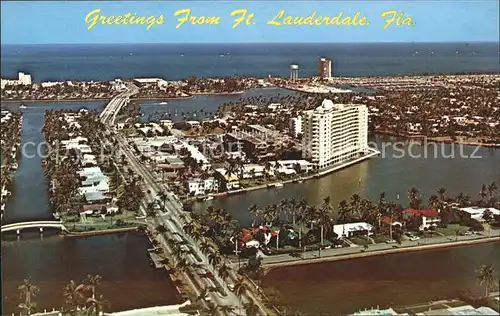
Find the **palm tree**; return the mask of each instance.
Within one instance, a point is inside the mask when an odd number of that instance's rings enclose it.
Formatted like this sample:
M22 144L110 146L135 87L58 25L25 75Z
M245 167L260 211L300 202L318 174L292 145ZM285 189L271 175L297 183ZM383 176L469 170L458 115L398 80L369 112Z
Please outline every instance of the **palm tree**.
M231 269L232 268L225 263L227 262L225 262L219 267L218 271L219 275L224 282L226 278L229 277L229 272Z
M483 204L488 196L488 190L486 185L482 185L482 187L479 193L479 196L481 197L481 201Z
M218 306L218 308L221 312L226 314L226 315L234 312L234 307L226 305L220 305L222 306Z
M444 202L445 200L445 198L447 190L444 188L439 188L437 192L439 196L440 200L440 202Z
M98 284L99 286L100 280L103 278L99 275L95 275L95 276L89 274L86 278L85 283L87 283L87 288L91 290L92 295L91 296L92 299L95 299L96 295L96 288Z
M254 227L256 223L256 219L260 216L261 212L261 211L256 204L254 204L250 206L248 210L253 219L252 226L253 227Z
M239 277L234 284L233 293L240 299L239 301L241 302L241 298L244 294L246 290L246 285L245 280L243 277ZM241 308L241 304L239 307Z
M495 271L494 267L491 265L483 265L478 269L476 270L477 278L479 284L484 286L485 288L485 297L488 298L491 290L494 290L497 285L498 281L498 278Z
M65 311L71 315L76 315L78 307L84 303L84 297L83 292L86 287L82 284L78 284L72 280L65 286L63 295L64 297L64 302L68 305L68 309Z
M412 187L408 192L408 197L410 202L410 206L415 209L420 209L420 195L419 190L414 187Z
M160 234L163 234L167 232L167 227L163 224L159 224L161 225L156 226L156 232Z
M488 225L488 237L492 236L491 235L491 222L493 218L493 214L490 209L485 209L483 213L482 218Z
M212 303L208 303L208 308L205 308L206 315L209 316L213 316L217 315L218 310L219 312L218 306Z
M166 202L168 198L168 194L166 192L162 191L158 194L159 199L162 201L163 205L163 210L165 213L166 209Z
M92 297L88 298L86 303L86 307L87 315L92 316L99 316L103 310L108 304L108 302L107 301L103 299L103 295L99 294L98 298Z
M219 251L213 251L215 252L211 252L208 257L209 263L213 265L212 266L216 267L221 261L221 257Z
M38 286L32 284L30 279L24 279L22 283L18 288L20 292L20 299L23 301L19 305L22 315L29 315L33 313L36 307L36 303L32 300L36 295L39 291Z
M257 316L259 311L259 309L257 305L255 304L253 300L252 300L245 304L244 303L245 312L247 316Z

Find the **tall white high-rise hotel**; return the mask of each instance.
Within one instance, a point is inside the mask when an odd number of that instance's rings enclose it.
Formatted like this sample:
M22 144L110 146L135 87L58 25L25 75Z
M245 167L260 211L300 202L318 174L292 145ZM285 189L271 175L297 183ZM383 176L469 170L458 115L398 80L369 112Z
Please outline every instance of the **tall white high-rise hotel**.
M313 110L302 112L303 158L310 160L314 165L317 170L326 169L333 166L352 159L358 158L368 150L368 111L366 105L354 104L334 104L331 100L325 99L320 106Z

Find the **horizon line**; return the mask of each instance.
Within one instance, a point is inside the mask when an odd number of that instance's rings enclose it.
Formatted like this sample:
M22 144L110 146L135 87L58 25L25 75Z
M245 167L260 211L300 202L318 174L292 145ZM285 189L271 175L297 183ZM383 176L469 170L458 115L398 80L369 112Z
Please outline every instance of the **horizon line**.
M94 43L1 43L0 46L40 46L47 45L45 46L54 45L189 45L244 45L267 44L276 44L280 45L285 44L296 44L294 45L302 44L306 45L311 44L354 44L352 45L361 44L434 44L441 43L446 44L489 43L500 44L500 41L479 41L473 40L467 41L462 41L391 41L367 42L235 42L201 42L197 43L189 42L180 42L176 43L170 42L169 43L161 42L128 43L104 43L100 42Z

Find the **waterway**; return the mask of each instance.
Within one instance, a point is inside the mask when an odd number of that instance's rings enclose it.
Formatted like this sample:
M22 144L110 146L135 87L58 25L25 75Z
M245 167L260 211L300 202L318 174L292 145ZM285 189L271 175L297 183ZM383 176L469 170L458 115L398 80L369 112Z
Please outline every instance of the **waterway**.
M378 156L358 164L317 179L300 183L288 184L281 188L252 191L240 195L230 196L194 205L194 210L202 210L208 205L229 210L233 217L243 223L248 224L252 221L247 209L253 204L264 206L274 203L286 198L305 199L310 203L319 205L324 197L330 196L332 205L336 207L341 200L348 200L354 194L377 200L382 192L386 192L386 199L398 201L404 205L408 202L407 191L413 187L419 189L423 203L426 204L429 197L437 194L437 190L442 187L447 190L447 194L455 196L462 192L470 196L475 200L480 198L478 194L483 184L488 184L494 181L500 182L500 150L496 149L482 148L444 144L435 144L427 146L423 146L416 142L402 141L395 138L382 136L371 136L371 145L383 152ZM455 158L447 158L453 152Z
M345 315L362 309L380 306L380 308L396 307L457 297L461 293L483 293L483 289L477 284L475 270L483 264L491 264L499 272L500 262L498 255L500 251L500 242L411 253L404 253L309 265L290 267L273 270L267 275L263 283L266 292L278 294L278 301L294 311L299 311L306 315Z
M132 233L81 238L63 238L46 231L42 237L36 232L23 232L19 239L14 236L4 236L2 243L2 314L8 314L18 311L19 295L17 288L24 278L31 277L33 283L40 287L40 292L35 299L39 309L48 309L61 307L63 302L63 288L71 279L80 282L89 274L98 274L104 277L99 288L110 305L108 310L115 311L151 306L167 305L177 303L174 287L164 270L157 270L150 266L147 255L148 242L145 237ZM6 206L5 223L33 220L52 219L52 212L49 206L47 191L47 184L41 165L41 158L36 149L44 140L42 132L44 111L48 109L78 109L82 107L99 110L103 108L104 102L90 103L44 104L29 105L23 112L22 140L21 147L24 152L14 177L13 193L9 198ZM17 109L17 105L10 105L5 107L13 110Z
M210 205L226 208L243 225L249 223L248 207L252 204L266 205L284 198L304 198L311 203L320 203L323 197L330 195L333 205L357 192L363 197L378 199L380 192L386 192L388 199L396 200L399 194L401 204L407 202L407 189L414 187L419 188L424 201L441 187L446 188L449 194L455 195L462 192L476 199L482 185L495 181L500 182L500 150L469 147L460 147L453 145L439 145L436 155L433 148L405 141L398 143L396 138L372 136L371 143L384 153L380 156L321 178L303 183L286 185L280 189L260 190L194 205L196 209L203 209ZM30 275L41 290L38 301L41 308L60 307L62 286L71 279L80 281L88 273L100 273L103 277L103 291L113 310L175 303L172 286L162 272L149 268L145 252L146 240L132 234L93 237L81 239L65 239L46 235L42 240L37 234L23 235L20 240L2 240L3 294L3 311L9 313L17 310L18 298L17 284ZM328 303L341 300L339 312L348 312L371 305L423 301L419 293L427 292L428 282L452 282L450 288L458 288L455 282L470 282L471 275L462 279L462 271L473 271L480 262L476 261L499 249L497 244L445 250L445 255L410 254L332 263L324 268L301 267L294 274L301 276L285 281L292 268L278 270L270 275L270 282L281 282L279 286L287 300L296 301L297 307L318 305L321 310L328 310ZM41 157L28 158L23 157L14 178L14 189L6 207L5 222L50 218L51 214L47 199L47 186L40 163ZM219 103L237 100L242 97L277 94L274 89L250 91L238 96L198 96L185 100L170 100L167 105L156 105L146 102L141 109L145 117L159 113L200 110L215 112ZM39 142L43 140L41 133L44 109L82 108L101 110L105 102L72 103L34 104L24 109L23 132L23 143L30 141ZM363 283L369 271L380 271L380 281ZM452 268L455 260L472 261L470 267ZM439 273L431 279L425 269L441 271L446 279L439 278ZM351 277L353 290L344 296L338 294L349 287ZM413 282L406 285L405 273L411 273ZM9 104L4 107L16 111L19 105ZM133 299L123 295L124 289L134 294ZM384 292L380 289L393 288L399 289ZM28 147L25 152L32 153L33 147ZM447 158L454 149L454 158ZM314 281L306 281L309 274ZM435 295L447 294L437 291Z

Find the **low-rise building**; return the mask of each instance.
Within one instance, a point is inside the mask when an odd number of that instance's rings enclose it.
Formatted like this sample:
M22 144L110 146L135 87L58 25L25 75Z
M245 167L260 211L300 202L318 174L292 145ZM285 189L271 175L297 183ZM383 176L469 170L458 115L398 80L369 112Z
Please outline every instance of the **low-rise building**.
M460 212L466 217L470 219L473 219L481 222L484 221L484 214L488 209L492 216L496 216L500 215L500 210L499 210L495 208L487 208L477 207L476 206L472 207L458 208L456 210Z
M422 223L419 227L419 230L424 230L428 229L432 227L436 227L441 221L439 214L436 210L426 209L428 210L417 210L410 208L403 210L403 213L412 216L420 216L422 219Z
M240 187L240 181L239 177L235 174L229 174L227 169L223 168L218 168L214 170L216 171L215 175L216 178L219 182L219 188L227 190L227 191L239 189Z
M188 194L196 196L197 195L203 195L208 193L217 192L219 188L219 184L217 180L213 177L208 177L210 178L204 179L199 178L191 179L186 181L186 188L188 192Z
M357 223L352 223L338 224L333 226L333 230L336 235L340 238L341 237L351 237L357 235L365 235L369 236L373 234L374 227L370 224L365 222L355 222Z

